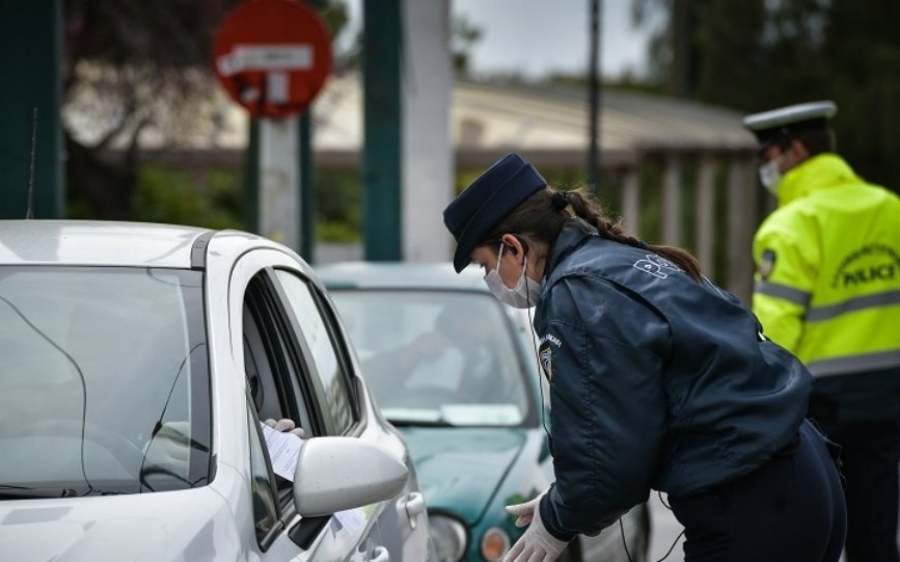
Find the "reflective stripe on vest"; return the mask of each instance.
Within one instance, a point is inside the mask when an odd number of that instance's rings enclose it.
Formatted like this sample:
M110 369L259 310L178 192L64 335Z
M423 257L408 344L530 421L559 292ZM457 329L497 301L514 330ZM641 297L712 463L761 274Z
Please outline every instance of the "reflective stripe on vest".
M754 291L758 293L783 299L807 308L812 297L811 293L803 291L781 284L768 281L757 281L754 286Z
M900 291L891 291L883 293L863 296L854 298L838 303L830 305L810 308L805 317L807 322L812 322L832 319L840 315L847 313L896 304L900 304Z
M808 366L809 371L816 377L822 377L874 371L893 368L900 368L900 349L891 351L838 358L811 362Z

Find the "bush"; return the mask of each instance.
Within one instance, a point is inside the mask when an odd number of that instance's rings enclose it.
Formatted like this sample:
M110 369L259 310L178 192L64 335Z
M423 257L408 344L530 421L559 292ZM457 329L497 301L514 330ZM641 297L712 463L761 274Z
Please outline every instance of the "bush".
M142 167L133 201L134 219L147 222L182 224L217 229L232 228L245 229L242 212L241 174L237 171L220 169L192 170L150 165Z

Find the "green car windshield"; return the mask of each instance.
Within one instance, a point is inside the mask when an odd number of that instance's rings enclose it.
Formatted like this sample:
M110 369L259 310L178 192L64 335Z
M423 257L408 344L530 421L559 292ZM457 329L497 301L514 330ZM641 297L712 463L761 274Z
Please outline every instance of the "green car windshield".
M204 321L201 272L145 268L0 266L0 445L0 499L148 492L186 488L206 484L210 469L209 449L210 437L209 376Z
M457 291L343 290L335 289L330 291L360 360L362 372L381 411L394 425L501 426L519 426L534 422L533 402L524 362L529 359L520 343L525 336L524 328L513 323L501 304L489 294Z

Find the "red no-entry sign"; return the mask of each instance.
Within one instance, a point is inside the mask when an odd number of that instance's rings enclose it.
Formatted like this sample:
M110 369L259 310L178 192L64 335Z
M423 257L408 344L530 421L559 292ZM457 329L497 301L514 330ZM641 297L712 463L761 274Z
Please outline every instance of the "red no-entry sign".
M283 118L303 112L323 87L332 66L331 38L318 15L304 4L293 0L249 0L229 13L217 32L213 50L215 73L230 96L256 117Z

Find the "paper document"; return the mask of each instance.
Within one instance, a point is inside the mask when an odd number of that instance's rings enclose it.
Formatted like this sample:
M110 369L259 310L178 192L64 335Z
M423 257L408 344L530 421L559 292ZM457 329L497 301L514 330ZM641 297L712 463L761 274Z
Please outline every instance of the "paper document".
M298 456L304 440L291 432L280 432L260 422L268 451L270 456L272 467L275 474L293 482Z

